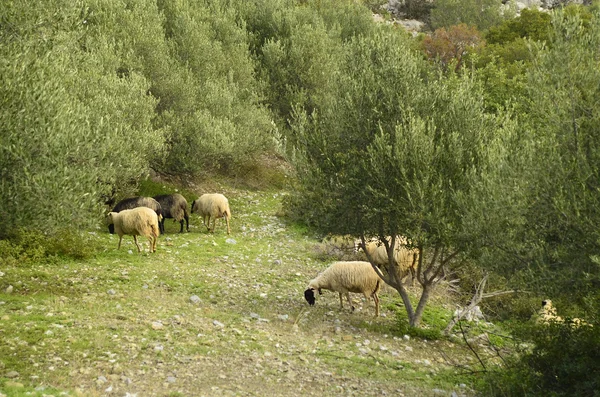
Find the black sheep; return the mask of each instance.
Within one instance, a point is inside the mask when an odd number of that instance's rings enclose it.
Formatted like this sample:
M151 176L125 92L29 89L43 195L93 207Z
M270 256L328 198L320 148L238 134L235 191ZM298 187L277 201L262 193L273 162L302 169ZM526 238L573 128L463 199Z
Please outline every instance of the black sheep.
M164 234L164 223L166 218L171 218L179 222L181 226L180 233L183 233L184 223L184 219L186 223L186 229L189 233L189 217L187 209L188 204L185 198L181 194L175 193L176 194L160 195L152 197L161 205L163 218L161 222L160 221L161 230Z

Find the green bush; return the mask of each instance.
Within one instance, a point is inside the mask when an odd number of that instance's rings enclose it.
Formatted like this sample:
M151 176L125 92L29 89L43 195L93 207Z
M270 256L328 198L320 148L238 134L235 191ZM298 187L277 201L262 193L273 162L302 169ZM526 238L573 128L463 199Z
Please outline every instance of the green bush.
M54 262L59 258L82 260L92 258L100 248L99 244L89 233L81 233L69 228L64 228L52 234L45 234L39 231L22 229L12 234L10 240L6 239L0 240L0 261L11 266L26 266L37 263L50 263Z
M524 352L518 360L514 358L507 360L505 365L487 374L477 386L482 395L491 396L597 396L600 389L600 331L596 320L594 326L573 327L568 324L555 323L548 325L538 325L528 324L517 329L516 335L534 347L529 351Z
M445 28L462 23L476 27L480 31L484 31L494 26L499 24L505 19L510 19L511 14L502 10L502 4L501 0L437 0L431 12L431 25L433 29Z
M0 43L0 116L2 120L0 152L0 220L0 237L5 237L18 227L34 228L52 234L67 223L76 228L95 226L104 211L102 197L109 195L114 185L129 183L147 172L149 161L163 149L163 132L152 127L156 99L147 94L149 87L146 79L134 71L122 76L117 73L119 66L117 46L111 39L100 34L98 20L76 5L61 1L47 1L26 8L9 3L2 10L3 24L12 28Z

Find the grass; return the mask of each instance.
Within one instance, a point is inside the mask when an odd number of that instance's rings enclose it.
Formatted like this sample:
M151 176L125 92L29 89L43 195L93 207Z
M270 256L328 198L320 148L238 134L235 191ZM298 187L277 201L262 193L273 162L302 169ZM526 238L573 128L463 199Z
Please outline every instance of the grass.
M337 294L326 291L313 308L307 306L302 293L308 281L328 265L315 254L318 241L300 226L288 225L277 216L283 195L277 191L254 191L229 188L223 191L229 198L233 213L231 236L226 235L223 221L218 221L215 234L209 234L195 215L191 219L190 233L179 234L179 224L167 221L156 254L137 253L131 237L125 237L121 250L117 250L118 237L107 234L104 224L86 234L88 245L101 247L94 255L78 260L58 258L48 261L13 262L0 268L0 377L0 391L7 396L38 395L142 395L146 396L211 395L282 395L315 394L376 395L387 394L434 395L434 389L466 393L455 385L470 381L443 360L441 352L461 362L470 354L456 343L421 335L405 340L398 295L389 292L382 294L382 317L374 318L372 304L361 301L355 313L340 309ZM432 305L423 318L430 328L440 330L450 314L443 306ZM158 187L153 183L145 183L143 194ZM200 192L180 190L189 198ZM10 294L5 291L10 284L14 288ZM194 294L200 302L190 301Z

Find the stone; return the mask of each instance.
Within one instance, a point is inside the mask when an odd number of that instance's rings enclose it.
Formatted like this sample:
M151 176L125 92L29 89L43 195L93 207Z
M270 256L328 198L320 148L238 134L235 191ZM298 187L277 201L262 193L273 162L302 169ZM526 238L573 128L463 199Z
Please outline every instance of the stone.
M201 303L201 299L196 295L192 295L189 300L190 300L190 302L194 304L198 304Z
M18 372L14 371L9 371L9 372L5 374L5 377L10 379L14 379L19 377L21 375Z
M153 330L159 330L163 329L164 325L159 321L153 321L151 325Z

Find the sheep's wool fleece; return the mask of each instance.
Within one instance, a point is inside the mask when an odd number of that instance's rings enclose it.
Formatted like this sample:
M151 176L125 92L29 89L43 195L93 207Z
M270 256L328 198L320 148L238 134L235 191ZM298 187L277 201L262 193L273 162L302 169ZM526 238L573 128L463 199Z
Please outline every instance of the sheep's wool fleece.
M198 211L201 215L210 215L214 217L221 217L225 215L229 215L230 210L229 209L228 199L224 195L217 193L213 194L204 194L194 202L194 210Z
M118 213L111 213L113 221L115 225L115 229L119 234L119 232L126 234L133 234L148 235L152 234L152 226L158 227L158 218L154 210L146 207L138 207L136 208L122 211Z
M369 262L356 261L350 262L335 262L321 273L309 283L309 288L321 289L320 288L346 293L344 292L360 293L366 292L373 293L378 287L379 277Z

